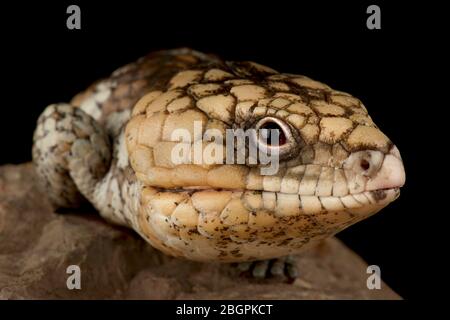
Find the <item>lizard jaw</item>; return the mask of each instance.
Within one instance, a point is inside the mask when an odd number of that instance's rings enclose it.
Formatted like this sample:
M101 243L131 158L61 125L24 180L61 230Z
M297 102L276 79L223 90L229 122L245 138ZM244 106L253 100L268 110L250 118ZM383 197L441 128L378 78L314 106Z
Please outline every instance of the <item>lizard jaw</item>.
M241 189L219 188L212 188L209 186L192 186L179 188L177 192L199 192L204 191L221 192L221 191L237 193L255 192L267 195L268 199L272 193L275 199L281 198L286 199L298 196L301 210L310 214L318 214L325 211L330 212L338 212L344 210L354 213L360 216L368 216L374 214L398 198L400 194L400 188L405 184L405 172L402 160L397 147L393 146L388 153L379 158L378 164L375 163L377 160L376 154L372 156L372 166L377 168L372 172L371 176L367 176L367 182L362 190L356 192L338 196L334 195L322 196L316 194L311 196L300 193L295 194L280 192L272 192L272 190L263 190L240 188ZM353 168L348 168L348 171L360 170L359 164L361 157L356 153L349 165ZM312 209L307 203L312 202L317 203L322 203L320 207L316 206Z

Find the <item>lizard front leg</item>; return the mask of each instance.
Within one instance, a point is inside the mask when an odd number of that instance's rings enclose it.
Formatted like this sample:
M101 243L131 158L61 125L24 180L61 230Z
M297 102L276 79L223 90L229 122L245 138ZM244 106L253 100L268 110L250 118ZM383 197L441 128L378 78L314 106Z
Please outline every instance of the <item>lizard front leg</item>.
M95 187L109 169L111 160L111 151L109 138L103 127L92 117L82 110L69 104L52 104L46 108L39 118L33 139L33 160L38 175L45 188L51 203L56 207L70 208L77 207L86 199L92 203Z

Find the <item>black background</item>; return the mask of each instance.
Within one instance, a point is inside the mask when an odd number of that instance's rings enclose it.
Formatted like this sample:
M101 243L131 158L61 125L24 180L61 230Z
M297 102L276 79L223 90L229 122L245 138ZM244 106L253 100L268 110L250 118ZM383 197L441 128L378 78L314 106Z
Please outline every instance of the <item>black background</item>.
M211 1L172 2L138 1L108 2L66 1L22 3L2 5L2 65L0 76L3 80L0 125L1 147L0 164L25 162L31 159L31 139L37 117L47 104L66 101L97 79L106 76L117 67L134 60L152 50L186 46L202 51L216 53L229 60L253 60L283 72L303 74L325 83L336 89L351 93L362 100L374 121L399 148L405 163L407 181L399 199L378 214L340 233L339 237L369 263L380 265L383 279L404 298L416 297L418 286L430 281L420 273L423 261L430 261L425 224L433 213L422 189L427 174L422 170L430 155L423 149L429 141L427 135L419 134L429 116L421 99L424 83L431 80L419 74L430 67L430 60L419 53L419 49L428 48L432 35L421 17L429 15L427 7L404 2L395 7L387 2L377 1L356 3L275 1ZM66 6L76 3L81 7L82 30L70 30L66 28ZM366 28L366 6L376 3L381 7L382 30L370 30Z

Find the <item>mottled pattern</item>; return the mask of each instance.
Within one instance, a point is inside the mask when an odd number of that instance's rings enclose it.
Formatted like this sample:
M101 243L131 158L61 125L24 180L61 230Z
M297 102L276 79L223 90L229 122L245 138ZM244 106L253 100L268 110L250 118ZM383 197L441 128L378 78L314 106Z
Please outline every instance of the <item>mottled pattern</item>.
M334 90L324 84L301 75L283 74L253 62L224 62L218 58L187 49L179 49L154 53L114 72L110 78L100 81L73 99L71 104L80 108L63 105L73 115L56 119L56 124L47 122L54 106L48 107L41 117L35 134L34 161L55 205L64 206L79 203L81 194L97 207L101 215L113 222L130 226L154 246L169 254L204 261L245 261L274 258L294 253L321 239L328 237L378 211L396 198L404 181L404 171L398 150L373 122L362 102L346 93ZM225 129L252 129L260 120L269 118L278 120L289 132L289 151L281 155L280 168L276 175L262 176L258 164L242 164L174 163L170 153L179 141L171 139L174 129L184 128L190 132L192 145L201 138L207 129L216 129L225 136ZM73 124L79 115L88 131L97 133L87 137L75 130ZM193 129L195 120L203 123L200 134ZM112 147L109 155L105 154L110 142ZM203 141L202 151L210 144Z
M51 200L56 206L65 207L78 206L83 199L73 179L77 176L82 186L87 189L85 194L89 200L97 180L103 177L109 168L111 159L110 143L103 128L91 117L79 109L67 104L55 104L47 107L38 120L37 128L34 134L33 157L38 172ZM89 171L90 175L86 175L84 171ZM76 153L77 157L73 157Z

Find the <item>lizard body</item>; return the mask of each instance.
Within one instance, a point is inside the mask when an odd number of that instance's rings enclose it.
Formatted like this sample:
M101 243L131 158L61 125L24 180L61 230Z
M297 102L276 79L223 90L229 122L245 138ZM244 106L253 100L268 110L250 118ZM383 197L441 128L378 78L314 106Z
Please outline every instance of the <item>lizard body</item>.
M277 258L295 253L377 212L397 198L406 177L398 150L373 122L361 101L346 93L334 90L322 83L300 75L284 74L253 62L226 62L217 57L186 49L177 49L153 53L116 71L107 79L101 80L73 99L70 104L51 104L41 115L34 135L33 160L51 201L56 207L73 207L88 199L108 221L132 228L153 246L170 255L201 261L242 262ZM225 129L262 127L261 123L275 125L283 134L278 172L274 175L261 175L260 165L240 164L174 163L170 153L178 142L172 135L175 129L184 128L191 134L192 144L203 136L207 129L216 129L225 136ZM202 123L201 135L194 132L194 121Z

